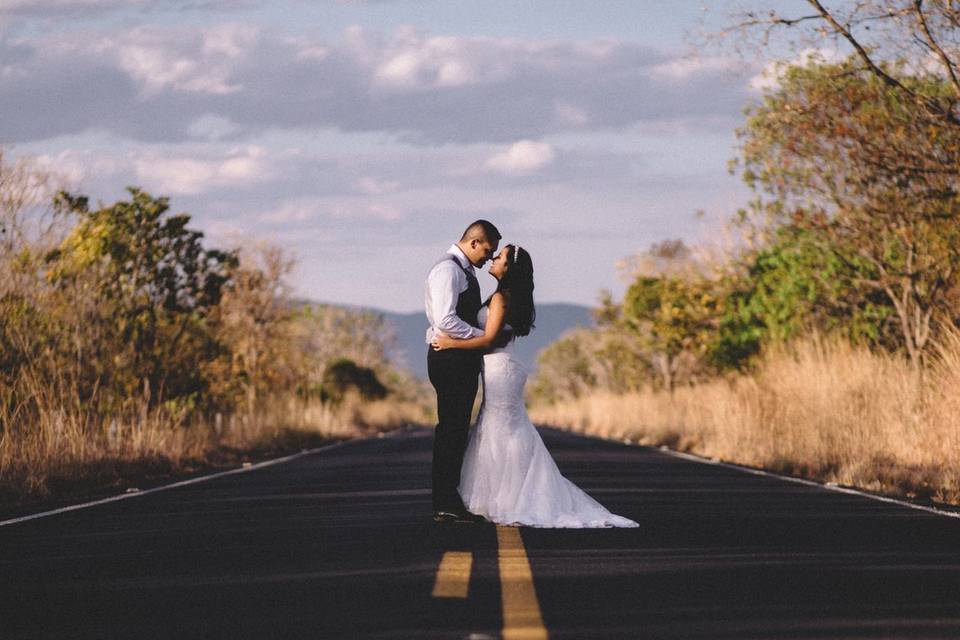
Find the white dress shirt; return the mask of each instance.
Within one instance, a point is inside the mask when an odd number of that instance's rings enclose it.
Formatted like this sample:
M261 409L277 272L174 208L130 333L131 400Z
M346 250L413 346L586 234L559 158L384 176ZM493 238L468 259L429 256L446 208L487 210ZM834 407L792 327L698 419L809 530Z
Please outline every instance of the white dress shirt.
M464 269L475 275L475 269L458 245L453 244L442 259L433 266L427 277L425 285L425 312L430 325L426 333L426 343L430 344L437 330L452 337L466 339L484 335L483 330L476 328L457 316L456 309L459 296L469 285ZM449 258L450 254L455 257L461 268Z

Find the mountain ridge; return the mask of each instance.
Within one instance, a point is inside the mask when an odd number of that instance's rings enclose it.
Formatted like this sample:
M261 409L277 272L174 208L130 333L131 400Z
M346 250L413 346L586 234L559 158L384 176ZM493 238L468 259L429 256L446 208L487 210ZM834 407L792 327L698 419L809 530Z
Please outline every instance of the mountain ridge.
M536 356L546 347L567 331L578 326L593 327L594 323L591 307L573 303L541 303L536 306L537 314L534 328L528 336L517 338L514 352L531 374L536 371ZM378 314L382 316L395 334L396 342L389 354L395 366L404 367L423 379L427 378L425 333L428 326L424 311L397 312L358 305L331 303L300 299L300 304L328 304L339 307Z
M594 326L591 307L569 303L543 303L537 305L537 315L534 328L528 336L517 338L514 352L531 374L536 370L536 358L540 351L556 340L565 332L578 326ZM425 332L428 325L424 312L395 313L372 309L367 310L383 314L385 318L395 329L397 340L397 364L405 366L421 378L427 378Z

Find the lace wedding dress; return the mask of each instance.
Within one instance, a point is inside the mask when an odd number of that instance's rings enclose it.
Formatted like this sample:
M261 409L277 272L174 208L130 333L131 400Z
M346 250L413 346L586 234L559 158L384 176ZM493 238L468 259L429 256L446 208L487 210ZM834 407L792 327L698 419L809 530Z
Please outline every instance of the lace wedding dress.
M564 528L637 527L637 522L611 513L599 503L563 476L527 415L524 400L524 387L528 373L514 355L511 342L507 347L497 349L484 355L482 369L483 401L476 425L470 432L462 469L459 491L467 509L498 524ZM484 306L479 315L480 323L485 325L487 310Z

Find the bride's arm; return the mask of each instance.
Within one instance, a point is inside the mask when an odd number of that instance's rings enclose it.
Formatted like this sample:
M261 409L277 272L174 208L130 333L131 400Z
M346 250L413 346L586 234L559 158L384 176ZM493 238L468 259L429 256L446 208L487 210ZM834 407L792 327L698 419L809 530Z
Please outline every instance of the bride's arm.
M432 342L433 348L447 349L451 348L462 349L487 349L497 341L497 337L504 325L506 306L506 300L503 293L499 292L493 295L490 301L488 316L483 335L467 339L461 339L453 338L441 333L436 336Z

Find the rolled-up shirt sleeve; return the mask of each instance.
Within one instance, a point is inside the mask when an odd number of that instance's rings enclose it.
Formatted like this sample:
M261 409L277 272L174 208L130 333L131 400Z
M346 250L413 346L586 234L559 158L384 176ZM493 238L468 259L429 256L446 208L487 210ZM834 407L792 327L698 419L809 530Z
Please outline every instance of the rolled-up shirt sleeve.
M430 307L431 315L434 321L434 328L454 338L466 339L483 335L483 331L467 323L457 315L456 308L461 286L462 273L458 273L458 267L451 262L438 264L431 272L428 278L428 285L430 292Z

